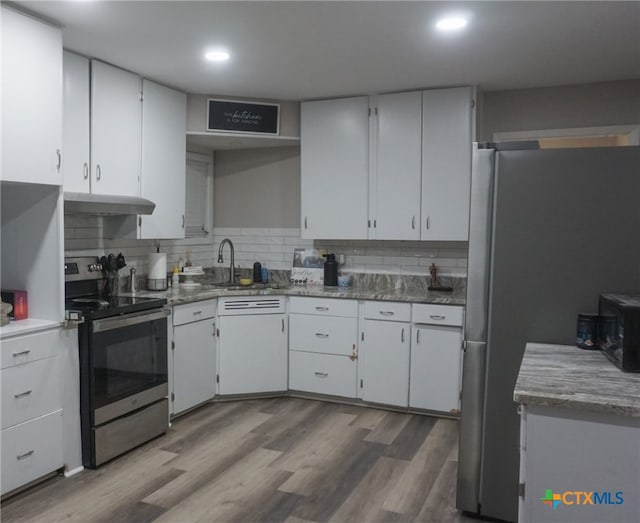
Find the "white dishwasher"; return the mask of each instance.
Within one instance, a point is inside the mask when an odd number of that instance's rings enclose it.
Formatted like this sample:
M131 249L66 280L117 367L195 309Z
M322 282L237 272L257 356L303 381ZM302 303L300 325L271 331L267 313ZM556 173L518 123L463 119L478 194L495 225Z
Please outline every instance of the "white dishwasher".
M287 347L288 333L284 297L279 296L221 297L218 302L218 348L219 362L218 369L219 395L230 395L287 391Z

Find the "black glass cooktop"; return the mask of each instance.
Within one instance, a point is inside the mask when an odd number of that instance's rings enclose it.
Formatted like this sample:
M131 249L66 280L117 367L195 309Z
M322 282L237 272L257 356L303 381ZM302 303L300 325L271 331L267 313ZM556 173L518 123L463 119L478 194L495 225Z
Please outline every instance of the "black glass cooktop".
M130 297L116 297L102 298L95 296L83 296L81 297L66 299L65 308L69 311L78 311L85 317L89 319L94 319L125 314L159 308L166 304L166 299L162 298Z

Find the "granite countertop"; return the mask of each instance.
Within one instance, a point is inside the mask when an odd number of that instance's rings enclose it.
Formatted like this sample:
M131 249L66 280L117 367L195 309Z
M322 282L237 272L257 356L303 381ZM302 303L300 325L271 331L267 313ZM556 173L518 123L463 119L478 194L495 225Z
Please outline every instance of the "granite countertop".
M514 391L514 401L525 404L553 407L560 407L632 417L640 417L640 373L626 373L621 371L598 350L585 350L573 346L527 343Z
M171 288L165 291L138 291L135 296L166 298L169 305L176 305L220 297L268 295L303 296L329 298L424 303L454 305L465 305L465 294L464 289L447 292L440 292L405 289L361 289L350 287L337 287L333 288L321 287L280 286L276 288L267 288L227 289L216 287L205 283L198 287L186 288L181 286L177 289ZM126 293L121 293L122 297L131 295Z

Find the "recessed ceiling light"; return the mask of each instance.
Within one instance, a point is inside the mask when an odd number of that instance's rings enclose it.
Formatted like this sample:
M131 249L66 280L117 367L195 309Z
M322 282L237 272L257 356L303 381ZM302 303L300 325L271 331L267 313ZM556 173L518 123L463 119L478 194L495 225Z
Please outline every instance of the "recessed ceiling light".
M212 50L205 53L205 58L210 61L217 62L224 62L230 59L230 55L227 51L221 50Z
M458 16L450 16L439 19L436 24L436 28L441 31L454 31L462 29L467 25L467 21L465 18Z

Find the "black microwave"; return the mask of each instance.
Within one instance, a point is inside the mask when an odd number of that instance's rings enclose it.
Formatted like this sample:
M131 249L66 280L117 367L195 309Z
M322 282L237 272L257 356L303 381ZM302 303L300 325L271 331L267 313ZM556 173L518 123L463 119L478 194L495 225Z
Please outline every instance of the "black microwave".
M597 339L598 346L609 359L618 367L624 371L633 372L640 372L640 294L631 295L623 294L602 294L599 300L599 325Z

